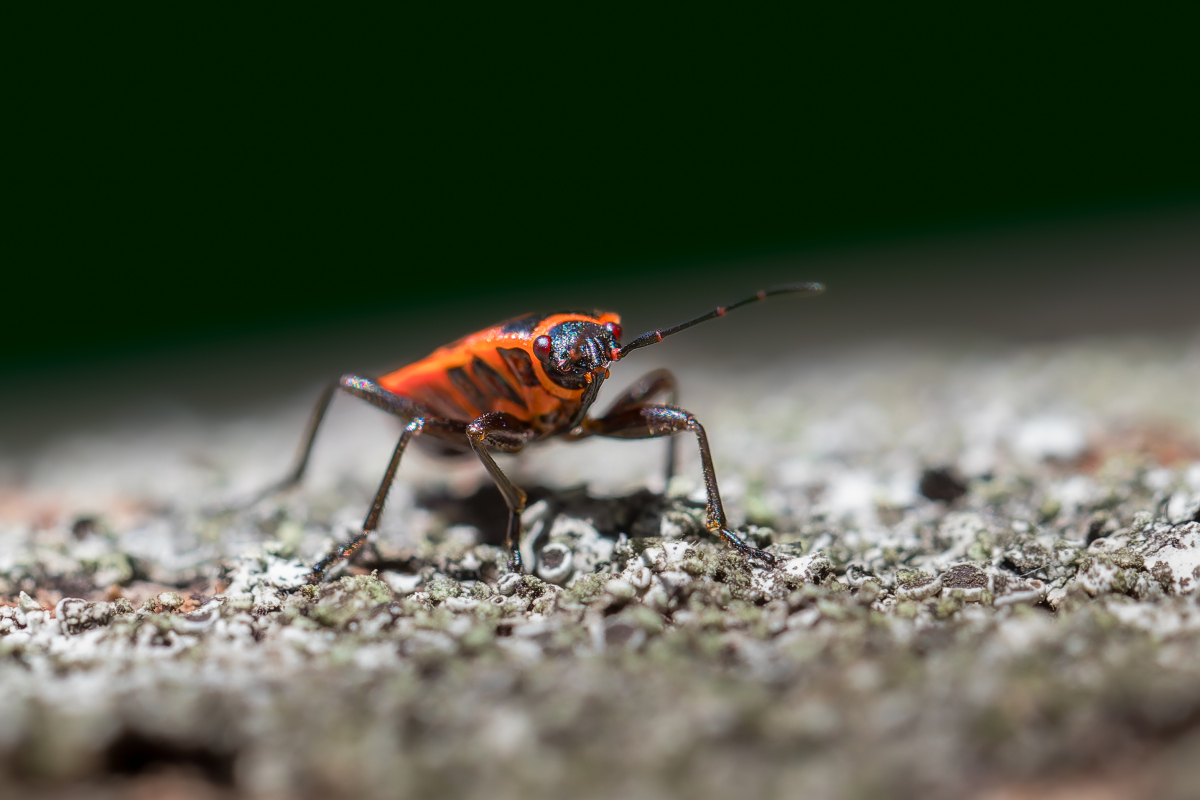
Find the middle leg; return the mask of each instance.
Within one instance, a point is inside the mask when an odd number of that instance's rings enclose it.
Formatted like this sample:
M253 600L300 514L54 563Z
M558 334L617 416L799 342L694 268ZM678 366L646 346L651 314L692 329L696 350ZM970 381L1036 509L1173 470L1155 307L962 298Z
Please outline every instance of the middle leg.
M513 483L500 469L490 454L490 448L511 453L519 452L527 444L533 440L535 433L527 423L509 414L501 412L489 412L480 416L467 426L467 436L471 446L492 477L505 500L510 512L506 543L510 554L509 567L516 572L522 572L520 549L521 515L525 508L527 500L526 493Z
M744 539L729 529L720 495L706 431L690 412L669 405L640 405L621 408L597 419L586 419L583 424L583 434L626 439L644 439L670 436L685 431L691 431L697 436L706 491L706 527L744 555L759 559L773 567L776 562L772 555L746 543Z

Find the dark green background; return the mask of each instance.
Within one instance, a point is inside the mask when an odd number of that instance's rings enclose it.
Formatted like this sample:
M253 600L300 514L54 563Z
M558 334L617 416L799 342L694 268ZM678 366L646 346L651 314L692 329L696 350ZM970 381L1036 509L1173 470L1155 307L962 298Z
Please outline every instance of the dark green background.
M6 126L18 133L10 154L7 266L0 367L14 370L379 314L526 295L535 298L594 293L609 303L681 280L702 283L746 259L1026 223L1189 206L1200 200L1200 124L1193 16L1095 6L854 7L787 15L703 14L698 11L497 15L460 9L455 16L378 15L343 8L321 17L280 6L269 12L116 17L64 11L21 27L27 41Z

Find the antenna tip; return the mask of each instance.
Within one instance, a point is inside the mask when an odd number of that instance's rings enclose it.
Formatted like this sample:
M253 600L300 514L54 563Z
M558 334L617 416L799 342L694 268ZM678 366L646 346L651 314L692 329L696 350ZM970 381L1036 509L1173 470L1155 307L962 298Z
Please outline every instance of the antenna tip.
M818 282L803 282L801 283L790 284L776 287L760 294L760 297L777 294L792 293L798 293L819 294L824 292L826 288L825 284Z

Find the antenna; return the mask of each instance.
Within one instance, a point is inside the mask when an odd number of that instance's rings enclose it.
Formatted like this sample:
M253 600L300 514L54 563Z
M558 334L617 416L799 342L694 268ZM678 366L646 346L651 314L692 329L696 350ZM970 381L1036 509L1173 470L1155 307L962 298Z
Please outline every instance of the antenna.
M726 306L719 306L707 313L669 328L650 331L641 335L619 348L616 360L624 357L633 351L657 343L667 337L708 320L723 316L728 312L746 305L760 301L768 297L785 294L804 294L813 295L822 293L825 289L823 284L816 282L808 282L785 285L759 291L753 295Z

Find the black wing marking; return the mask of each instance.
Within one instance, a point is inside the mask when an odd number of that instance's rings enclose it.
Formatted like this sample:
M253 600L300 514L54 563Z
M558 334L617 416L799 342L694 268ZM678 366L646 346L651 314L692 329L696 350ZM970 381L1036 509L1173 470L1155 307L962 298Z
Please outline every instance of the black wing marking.
M524 409L528 408L523 398L517 391L502 375L480 358L476 356L472 362L471 368L476 378L492 396L509 400Z
M477 409L484 411L490 408L486 394L472 381L463 368L454 366L446 371L447 377L456 389Z
M540 385L534 369L531 357L523 348L497 348L497 350L516 379L524 386L535 387Z

